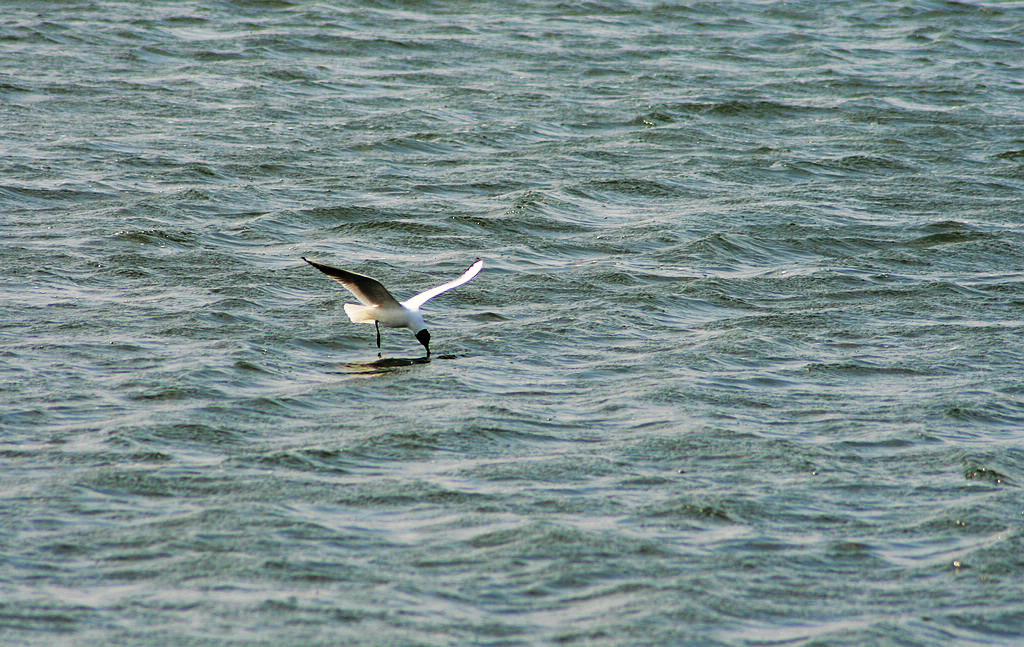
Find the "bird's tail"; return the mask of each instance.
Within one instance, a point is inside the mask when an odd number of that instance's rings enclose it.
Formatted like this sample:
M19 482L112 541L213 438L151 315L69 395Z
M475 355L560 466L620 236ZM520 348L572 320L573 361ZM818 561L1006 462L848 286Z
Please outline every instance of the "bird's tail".
M352 322L359 323L372 323L377 320L373 313L376 307L346 303L343 308Z

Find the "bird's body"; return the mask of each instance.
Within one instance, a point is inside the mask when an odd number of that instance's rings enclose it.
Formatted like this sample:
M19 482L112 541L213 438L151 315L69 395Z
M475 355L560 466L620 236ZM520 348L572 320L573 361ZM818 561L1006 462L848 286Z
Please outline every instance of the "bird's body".
M344 308L351 321L357 323L374 323L377 327L377 346L380 347L380 326L387 328L409 328L424 347L429 358L430 353L429 346L430 335L426 328L423 318L419 311L425 302L444 292L467 282L480 272L483 262L478 258L459 278L418 294L402 302L397 301L381 283L372 278L318 263L302 257L303 260L341 283L360 301L361 305L346 303Z

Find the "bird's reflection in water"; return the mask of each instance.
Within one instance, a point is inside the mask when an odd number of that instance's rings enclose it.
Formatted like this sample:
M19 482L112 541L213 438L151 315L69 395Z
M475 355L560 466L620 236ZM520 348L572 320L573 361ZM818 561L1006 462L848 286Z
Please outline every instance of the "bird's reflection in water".
M389 373L401 368L405 368L421 364L427 364L434 360L456 359L456 355L440 355L431 357L402 358L398 357L379 358L370 362L358 362L346 363L341 366L348 370L330 371L333 373L347 375L369 375Z

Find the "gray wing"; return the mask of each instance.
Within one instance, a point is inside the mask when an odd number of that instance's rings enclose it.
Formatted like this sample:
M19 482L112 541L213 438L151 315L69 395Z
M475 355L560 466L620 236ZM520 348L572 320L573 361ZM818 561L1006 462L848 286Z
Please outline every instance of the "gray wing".
M397 301L382 284L375 279L312 261L304 257L300 257L306 262L336 280L349 290L363 304L369 306L399 306Z

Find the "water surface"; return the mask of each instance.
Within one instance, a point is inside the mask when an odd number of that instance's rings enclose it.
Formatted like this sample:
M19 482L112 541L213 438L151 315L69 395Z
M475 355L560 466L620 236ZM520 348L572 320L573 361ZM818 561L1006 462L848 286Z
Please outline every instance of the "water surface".
M0 16L0 303L0 636L5 644L851 644L1012 644L1024 631L1024 443L1024 112L1024 8L1019 3L839 2L552 3L250 2L9 6ZM426 363L408 331L386 331L379 361L372 328L346 321L347 292L298 259L304 255L379 278L401 298L455 277L477 256L486 260L481 275L426 306L435 357Z

